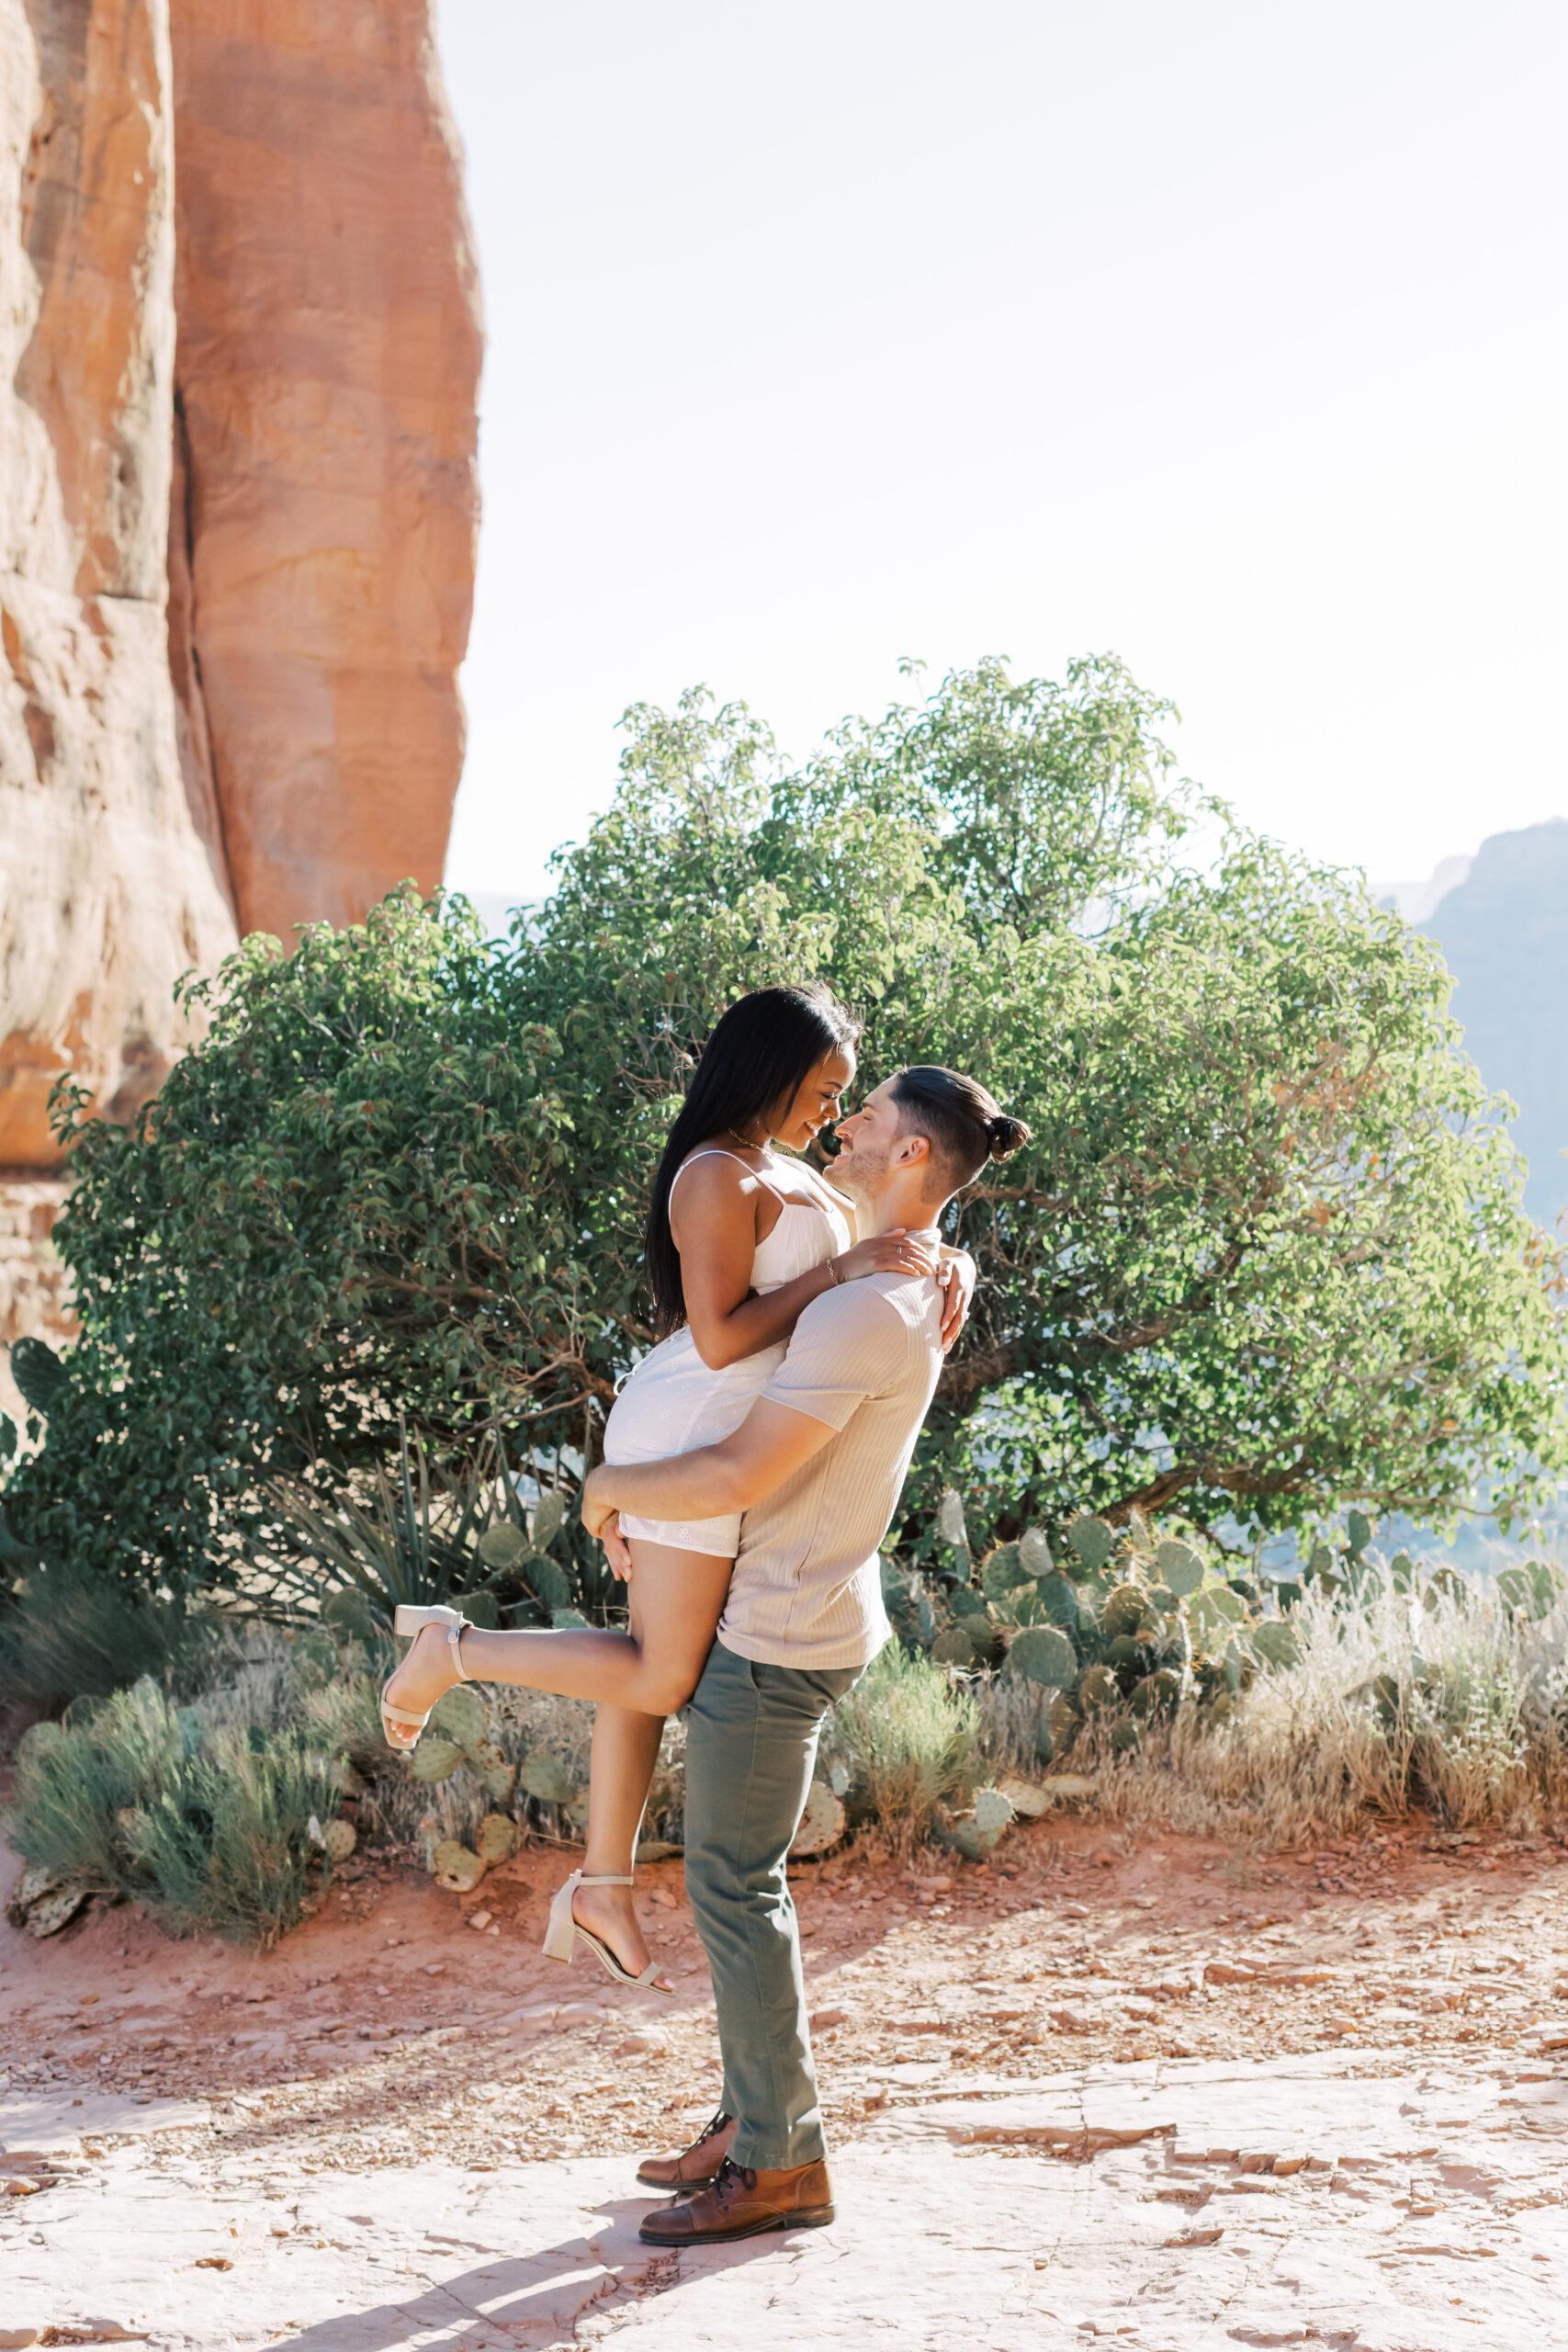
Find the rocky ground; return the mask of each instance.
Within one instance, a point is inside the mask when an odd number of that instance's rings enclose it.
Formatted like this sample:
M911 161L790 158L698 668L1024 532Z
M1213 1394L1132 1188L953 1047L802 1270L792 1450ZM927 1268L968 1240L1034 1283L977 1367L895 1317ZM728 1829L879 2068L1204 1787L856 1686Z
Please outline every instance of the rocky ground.
M0 2346L138 2339L161 2347L249 2346L285 2338L314 2347L570 2346L640 2329L651 2346L729 2345L746 2326L767 2350L879 2338L897 2346L1055 2345L1108 2334L1141 2346L1305 2342L1398 2352L1567 2339L1558 2238L1568 2163L1568 2095L1552 2048L1567 2040L1568 1860L1560 1849L1396 1834L1261 1865L1195 1841L1107 1838L1089 1820L1014 1831L989 1865L906 1871L841 1860L796 1871L826 2108L838 2154L838 2224L677 2263L638 2245L633 2154L679 2143L717 2100L712 2009L676 1863L641 1874L647 1924L680 1985L672 2002L615 1989L581 1957L568 1978L536 1951L562 1855L530 1848L461 1902L391 1864L353 1863L321 1915L267 1957L165 1938L132 1910L104 1909L46 1943L0 1929L0 2133L6 2188Z

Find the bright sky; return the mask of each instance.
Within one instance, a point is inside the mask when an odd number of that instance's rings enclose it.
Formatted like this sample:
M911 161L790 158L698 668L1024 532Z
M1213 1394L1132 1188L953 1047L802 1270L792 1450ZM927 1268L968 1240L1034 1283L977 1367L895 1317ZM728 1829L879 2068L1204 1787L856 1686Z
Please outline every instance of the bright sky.
M991 651L1055 675L1073 651L1112 650L1182 709L1181 760L1258 826L1382 879L1418 876L1491 832L1568 811L1558 691L1568 629L1564 106L1568 12L1551 0L795 0L785 9L745 0L441 0L441 46L468 161L490 327L480 440L485 516L467 692L471 729L448 879L473 891L536 892L547 856L613 790L622 708L701 681L751 704L798 754L846 710L877 710L897 694L900 654L941 671Z

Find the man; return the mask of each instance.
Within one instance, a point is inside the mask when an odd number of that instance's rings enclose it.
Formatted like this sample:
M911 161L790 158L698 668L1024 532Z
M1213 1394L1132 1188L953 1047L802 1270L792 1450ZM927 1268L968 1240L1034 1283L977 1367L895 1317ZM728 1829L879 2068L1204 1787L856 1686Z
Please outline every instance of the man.
M694 1913L712 1969L724 2071L722 2112L682 2156L645 2164L638 2177L682 2192L644 2219L645 2241L679 2247L832 2221L833 2205L810 2046L796 1918L787 1888L786 1858L808 1792L822 1720L890 1635L881 1595L879 1553L941 1366L941 1295L931 1278L884 1273L836 1287L812 1301L801 1316L785 1357L739 1429L721 1442L660 1462L599 1467L586 1482L583 1523L614 1546L619 1510L655 1519L698 1519L744 1511L740 1547L716 1639L690 1706L686 1755L685 1873ZM841 1124L833 1179L854 1197L861 1236L903 1227L936 1241L941 1208L987 1161L1018 1148L1029 1133L974 1081L941 1068L903 1069Z

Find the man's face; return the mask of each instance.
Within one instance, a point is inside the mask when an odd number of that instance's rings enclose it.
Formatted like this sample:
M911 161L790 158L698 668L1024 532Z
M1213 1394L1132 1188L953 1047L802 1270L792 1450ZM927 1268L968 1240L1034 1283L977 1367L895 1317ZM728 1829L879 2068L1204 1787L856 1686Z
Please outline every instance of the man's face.
M840 1148L831 1164L832 1178L854 1197L873 1201L886 1186L897 1150L911 1139L899 1134L899 1110L893 1094L894 1080L886 1080L865 1098L859 1110L837 1122Z

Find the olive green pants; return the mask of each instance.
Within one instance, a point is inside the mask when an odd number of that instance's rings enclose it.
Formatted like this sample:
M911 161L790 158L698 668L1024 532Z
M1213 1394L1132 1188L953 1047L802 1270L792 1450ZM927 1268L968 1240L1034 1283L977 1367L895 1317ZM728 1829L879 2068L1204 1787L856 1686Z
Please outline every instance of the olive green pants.
M732 2157L738 2165L764 2169L794 2168L822 2158L825 2149L809 2035L796 1917L787 1884L786 1858L809 1791L822 1722L832 1704L858 1681L862 1668L808 1671L748 1661L715 1643L689 1709L685 1769L685 1875L693 1913L711 1966L724 2072L723 2109L739 2120Z

